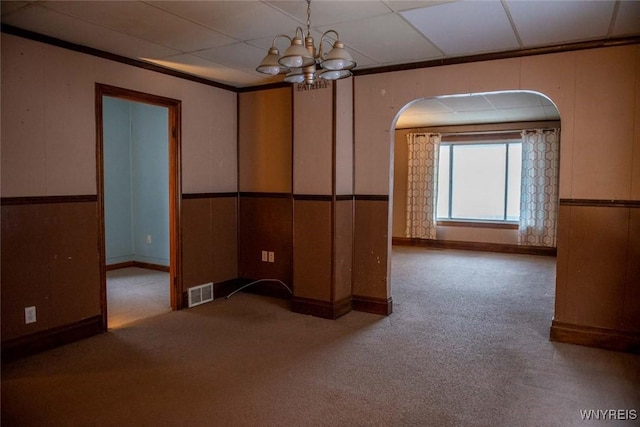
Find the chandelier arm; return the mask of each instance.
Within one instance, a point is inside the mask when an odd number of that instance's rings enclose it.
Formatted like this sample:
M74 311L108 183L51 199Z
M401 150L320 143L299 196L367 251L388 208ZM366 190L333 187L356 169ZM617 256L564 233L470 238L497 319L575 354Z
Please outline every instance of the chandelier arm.
M324 39L327 34L331 33L335 34L336 38L336 40L339 40L339 35L336 30L330 29L322 33L321 40Z
M339 40L339 35L336 30L331 29L326 31L325 31L322 35L319 42L319 48L317 56L317 59L321 59L323 55L323 42L328 42L331 46L331 39L325 39L325 35L326 36L331 33L335 34L336 38L336 41Z
M272 47L276 47L276 41L281 38L285 38L289 40L290 43L292 39L288 35L284 34L280 34L276 36L273 39L272 43Z

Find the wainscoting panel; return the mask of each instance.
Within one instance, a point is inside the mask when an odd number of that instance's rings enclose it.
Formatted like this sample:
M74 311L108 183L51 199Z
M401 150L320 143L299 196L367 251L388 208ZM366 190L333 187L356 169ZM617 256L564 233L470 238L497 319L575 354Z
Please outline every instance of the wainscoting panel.
M98 237L97 204L95 200L84 202L67 202L61 199L40 201L32 204L23 199L20 204L12 204L10 200L3 199L1 223L2 231L1 281L2 319L2 341L10 340L74 323L82 319L100 315L100 271L97 247ZM25 324L24 308L31 306L36 306L36 323Z
M47 205L23 205L7 206L3 205L1 220L1 301L2 317L1 332L3 341L9 339L53 327L56 321L52 318L51 302L48 298L49 294L49 258L48 237L49 225L42 220L47 209ZM38 323L25 324L24 307L36 306Z
M223 282L237 278L237 196L218 197L214 195L207 197L197 197L190 195L182 200L182 242L183 292L190 287L212 282L217 283Z
M367 298L387 299L390 295L390 288L387 279L388 268L387 259L389 249L388 232L388 214L389 202L387 196L356 196L355 207L354 252L353 294Z
M627 255L627 263L624 302L623 321L623 329L629 331L637 331L640 335L640 208L630 208L629 229L629 241Z
M100 262L96 248L98 230L96 218L97 212L96 206L92 203L50 204L47 215L51 219L49 236L50 282L55 291L52 290L52 313L57 326L70 324L92 316L100 312L100 281L99 270Z
M569 200L561 200L559 214L558 256L557 265L556 304L554 323L551 329L551 339L559 341L627 351L637 351L640 340L640 235L640 209L637 201Z
M241 193L239 204L239 265L239 277L245 279L276 279L284 281L291 289L293 276L293 213L293 201L290 195L283 194L255 193L247 194ZM263 262L261 256L263 250L274 252L275 257L273 263ZM271 284L260 284L256 287L269 287ZM281 287L276 285L277 290Z
M334 299L339 300L351 297L352 293L353 244L354 240L353 214L354 206L353 198L346 200L339 200L335 202L334 249Z
M212 242L212 248L214 273L213 279L214 283L222 282L238 278L238 197L212 198L211 200Z
M566 319L567 305L570 298L567 293L569 278L569 261L571 234L570 230L571 218L571 207L567 206L559 206L558 215L557 241L556 276L556 285L554 319Z
M207 198L187 199L183 198L181 215L182 227L182 261L183 275L182 282L184 291L188 288L213 281L214 272L213 263L213 241L211 213L211 199Z
M294 297L318 301L332 302L332 232L331 211L332 205L331 201L313 200L305 200L295 199L294 241L295 245L294 252L294 278L295 286Z
M570 303L566 307L566 318L569 323L611 329L619 329L622 324L622 312L619 307L623 307L629 208L583 207L571 207L567 294L571 296Z

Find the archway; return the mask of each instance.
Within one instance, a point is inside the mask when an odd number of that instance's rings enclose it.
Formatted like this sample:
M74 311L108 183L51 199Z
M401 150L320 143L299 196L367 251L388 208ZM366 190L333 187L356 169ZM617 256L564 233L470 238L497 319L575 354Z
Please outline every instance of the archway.
M551 246L538 246L519 242L520 175L513 178L518 180L515 185L507 185L511 175L506 172L515 165L522 165L521 158L509 156L510 146L514 153L522 141L522 132L531 129L560 129L560 115L554 103L542 93L527 91L502 91L495 92L445 96L414 100L405 105L394 117L391 136L389 214L390 245L419 246L491 252L499 252L544 255L555 255L555 243ZM443 159L441 154L439 175L447 176L444 185L438 188L434 202L433 221L436 230L430 238L417 238L409 232L407 221L411 207L407 207L407 176L408 155L406 137L408 133L439 134L442 138L440 149L447 148L446 173L442 174ZM464 169L462 160L465 151L472 152L473 157L488 152L502 156L505 170L500 172L505 178L503 182L504 194L495 199L503 201L504 218L464 216L452 214L451 201L452 189L463 190L462 184L453 182L454 175L461 183L465 171L454 171L459 165L452 160L454 151L460 159L460 169ZM553 223L555 229L558 210L559 145L553 157L556 164L554 172L555 185ZM393 248L389 251L388 282L393 295ZM518 205L518 219L507 215L508 196L517 199L517 203L509 202L511 206ZM445 213L441 209L442 187L447 187ZM508 187L518 187L517 196L507 192Z

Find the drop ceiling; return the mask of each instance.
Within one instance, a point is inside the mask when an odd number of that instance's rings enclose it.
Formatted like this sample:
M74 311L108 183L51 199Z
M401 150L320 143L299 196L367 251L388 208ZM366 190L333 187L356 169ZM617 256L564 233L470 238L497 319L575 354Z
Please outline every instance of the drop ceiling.
M1 1L1 23L126 57L153 63L239 88L281 81L282 76L268 77L254 70L270 46L275 35L283 33L293 35L297 26L306 27L306 1ZM601 40L640 35L640 1L582 1L560 0L549 1L505 0L466 1L314 0L311 5L312 34L317 39L326 29L335 29L358 63L357 70L408 63L593 40ZM278 46L282 52L286 47L286 39L280 39Z
M559 112L551 100L538 93L526 91L507 91L491 93L456 96L447 96L418 100L406 108L398 118L395 128L414 128L432 126L446 126L519 122L544 121L556 121L560 120Z
M148 62L234 87L241 88L279 82L283 76L266 76L254 71L277 35L283 33L293 36L297 26L306 27L307 1L3 1L1 5L1 23L133 59ZM312 0L311 19L312 34L316 40L328 29L336 30L358 64L356 70L491 53L590 41L640 36L640 1L516 0L405 1L387 0ZM541 97L513 93L502 96L480 96L473 100L478 106L473 117L453 100L426 100L407 109L397 126L418 124L418 116L429 110L432 117L439 118L438 124L512 118L538 120L552 117L552 108ZM277 45L283 52L287 40L281 39Z

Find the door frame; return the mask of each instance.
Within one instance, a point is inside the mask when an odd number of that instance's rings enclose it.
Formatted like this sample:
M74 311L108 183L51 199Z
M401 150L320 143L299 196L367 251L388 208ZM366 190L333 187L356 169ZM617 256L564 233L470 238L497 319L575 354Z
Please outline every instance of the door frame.
M106 276L106 258L104 200L104 160L103 97L106 96L141 103L164 107L168 109L169 187L169 236L170 258L170 288L171 310L179 310L182 306L182 270L180 225L181 209L181 101L169 98L104 84L95 83L96 140L97 183L98 203L98 251L100 271L100 301L103 330L108 330Z

